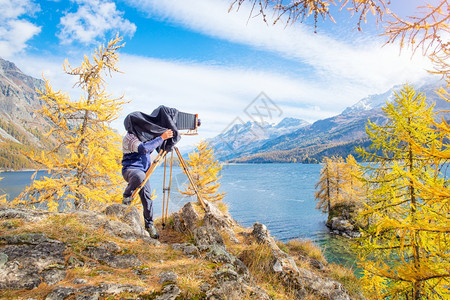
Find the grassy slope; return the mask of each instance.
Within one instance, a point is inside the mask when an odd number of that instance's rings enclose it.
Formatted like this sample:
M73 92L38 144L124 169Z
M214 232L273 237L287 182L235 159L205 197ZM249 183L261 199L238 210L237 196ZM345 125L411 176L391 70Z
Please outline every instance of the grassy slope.
M151 246L140 240L132 242L108 235L101 229L90 226L74 214L56 214L36 223L26 223L21 219L12 219L0 222L0 235L32 233L44 233L50 238L59 240L67 244L66 260L75 259L85 262L84 266L68 269L66 279L57 285L71 287L80 287L73 283L74 278L86 279L91 286L101 282L109 282L138 285L146 288L146 297L151 300L163 287L158 281L160 273L164 271L174 271L178 276L178 285L182 291L184 299L200 299L203 295L199 287L204 282L213 283L212 274L220 265L201 259L194 259L186 257L179 251L173 250L169 244L176 243L192 242L192 237L175 232L168 225L164 230L160 229L162 246ZM235 227L240 244L234 244L225 238L226 245L229 252L238 257L248 266L258 285L265 289L269 295L275 299L292 299L293 291L285 288L277 278L266 271L270 266L266 247L256 243L244 233L249 233L250 229ZM296 240L285 244L279 242L280 248L294 257L299 267L306 268L316 273L333 278L341 282L356 299L360 293L359 282L351 270L334 264L327 264L321 250L315 246L312 242ZM104 241L112 241L122 248L121 254L134 254L145 264L141 267L126 269L117 269L104 265L88 266L89 258L80 253L88 246L97 246ZM16 298L25 299L29 297L43 299L53 288L43 283L37 288L32 290L0 291L0 299L12 299ZM322 262L326 266L321 272L310 265L310 257ZM313 295L309 295L307 299L320 299ZM160 228L160 219L155 224ZM124 293L120 297L131 296Z

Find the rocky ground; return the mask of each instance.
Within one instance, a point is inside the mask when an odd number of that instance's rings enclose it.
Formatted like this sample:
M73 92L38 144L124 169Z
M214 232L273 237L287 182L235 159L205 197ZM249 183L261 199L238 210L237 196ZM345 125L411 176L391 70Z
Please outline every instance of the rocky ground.
M299 241L285 244L275 241L263 224L255 223L253 228L241 228L226 211L208 203L205 211L195 204L187 203L179 212L172 215L165 229L160 231L161 241L151 239L142 227L141 215L136 207L115 204L107 207L103 212L80 211L68 213L54 213L16 208L0 208L0 298L11 299L225 299L349 299L360 298L353 274L326 262L320 252L306 242ZM350 290L335 278L345 283Z
M358 216L361 208L353 204L340 203L333 206L328 214L328 220L326 224L330 229L333 234L339 235L348 238L357 238L361 236L360 228L363 226L358 220Z

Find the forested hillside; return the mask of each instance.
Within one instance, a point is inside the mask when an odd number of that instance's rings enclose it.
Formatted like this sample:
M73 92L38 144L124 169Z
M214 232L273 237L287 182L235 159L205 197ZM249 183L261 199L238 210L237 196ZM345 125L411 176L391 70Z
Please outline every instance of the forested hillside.
M224 159L234 163L259 163L282 162L312 163L321 162L324 157L352 155L358 157L354 147L361 146L366 148L369 144L366 132L366 124L369 119L376 124L382 125L386 120L382 112L381 107L394 98L394 93L398 91L400 87L394 87L388 91L381 94L368 96L336 116L314 122L313 124L302 127L288 134L282 135L272 139L268 139L252 148L247 147L243 152L237 149L233 152L234 157ZM449 110L449 104L438 96L435 92L440 86L444 85L443 81L437 80L430 81L415 85L417 90L425 94L427 103L435 105L434 112ZM448 112L444 117L449 119ZM437 117L441 119L442 114Z
M44 85L44 81L26 75L11 62L4 60L0 58L0 169L7 170L29 168L38 168L40 167L27 158L23 152L45 148L52 145L54 141L51 137L47 137L43 134L48 131L49 127L48 122L35 111L41 108L41 104L37 90L43 89Z

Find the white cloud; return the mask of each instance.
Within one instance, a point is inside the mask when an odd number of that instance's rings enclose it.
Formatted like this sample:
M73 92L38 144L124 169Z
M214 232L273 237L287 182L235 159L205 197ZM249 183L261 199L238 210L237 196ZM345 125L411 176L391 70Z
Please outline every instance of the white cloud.
M0 57L8 58L21 51L27 47L27 43L30 39L41 31L41 28L26 20L20 19L20 17L26 14L31 15L40 8L28 0L19 1L7 0L0 0L0 46Z
M342 93L337 93L338 87L332 86L328 89L323 89L320 85L304 80L289 78L281 74L248 70L237 68L228 68L199 64L173 62L128 55L121 55L121 69L125 74L118 74L108 81L111 89L116 94L125 94L127 99L134 100L125 107L124 115L134 110L149 111L162 104L184 111L194 113L199 113L204 124L203 132L204 136L213 136L221 132L235 117L239 116L243 119L250 119L245 115L244 110L258 94L265 92L283 111L283 117L288 115L312 121L333 115L354 102L365 94L353 94L353 99L349 99L352 92ZM322 110L313 110L309 108L321 105Z
M107 78L108 90L115 96L125 95L125 98L133 101L125 105L120 118L113 123L113 127L123 133L123 119L129 113L135 110L149 112L161 104L187 112L199 114L203 124L198 137L188 138L184 143L195 143L201 138L213 137L223 131L236 117L240 117L245 122L251 120L243 111L257 95L264 91L283 111L281 118L290 116L304 119L311 122L338 114L347 106L351 105L361 98L367 95L364 91L348 88L343 94L341 85L331 85L325 90L317 83L302 79L293 79L278 73L255 71L238 68L230 68L198 64L165 61L161 60L122 54L119 66L125 74L113 74L113 78ZM63 58L31 57L17 58L16 63L25 73L41 78L41 72L49 79L54 88L69 91L74 100L79 96L78 90L71 89L75 79L62 74L62 66ZM73 65L77 67L76 59L68 59Z
M117 10L114 2L95 0L72 0L79 5L77 12L69 13L62 17L60 22L61 30L58 34L58 37L64 45L74 41L78 41L85 44L89 44L97 41L97 39L102 38L107 32L112 31L118 32L122 35L126 35L133 36L136 30L136 25L123 18L123 13Z
M0 11L0 19L15 19L27 13L30 14L36 12L40 8L29 0L0 0L0 7L2 8Z
M255 47L277 53L292 60L313 66L322 78L332 78L349 81L368 87L376 87L381 90L388 88L393 84L408 81L416 81L427 73L423 70L429 67L429 61L425 58L416 55L412 61L408 52L399 57L398 45L389 45L382 47L383 43L377 38L372 37L362 38L358 41L341 41L323 34L314 34L312 29L300 24L285 27L283 23L276 26L267 25L260 18L249 19L250 6L245 5L237 12L226 13L230 5L230 1L214 0L174 0L170 1L150 0L127 0L131 5L150 14L182 25L188 28L210 36Z

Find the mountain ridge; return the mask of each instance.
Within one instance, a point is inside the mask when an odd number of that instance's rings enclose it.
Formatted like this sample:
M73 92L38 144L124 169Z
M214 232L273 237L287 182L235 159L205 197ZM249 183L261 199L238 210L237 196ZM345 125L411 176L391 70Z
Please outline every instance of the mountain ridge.
M42 106L42 102L39 98L38 90L43 90L45 87L45 81L24 74L14 63L0 58L0 145L0 169L13 169L34 168L38 167L35 163L28 159L23 153L32 150L44 149L54 144L54 138L44 136L50 127L49 121L44 118L37 112Z
M276 124L265 124L261 126L259 123L249 121L243 124L235 124L227 131L218 135L217 137L207 140L215 150L216 156L225 157L232 157L235 150L237 149L241 150L246 147L259 145L264 142L264 140L277 138L287 132L291 132L303 127L308 126L309 122L299 119L290 117L286 117Z
M261 140L247 148L234 148L232 154L223 156L221 151L217 151L219 160L231 163L258 163L291 162L316 163L321 161L324 157L333 155L346 156L350 154L357 156L355 146L369 147L369 143L365 129L368 118L376 124L382 124L386 119L381 108L388 102L393 101L396 92L400 91L401 85L396 85L384 93L372 95L363 98L353 105L345 109L338 115L309 124L287 134ZM439 80L429 80L415 85L417 91L426 94L428 104L434 104L435 111L449 110L450 104L441 99L435 92L443 84ZM219 136L214 138L213 147L217 147Z

